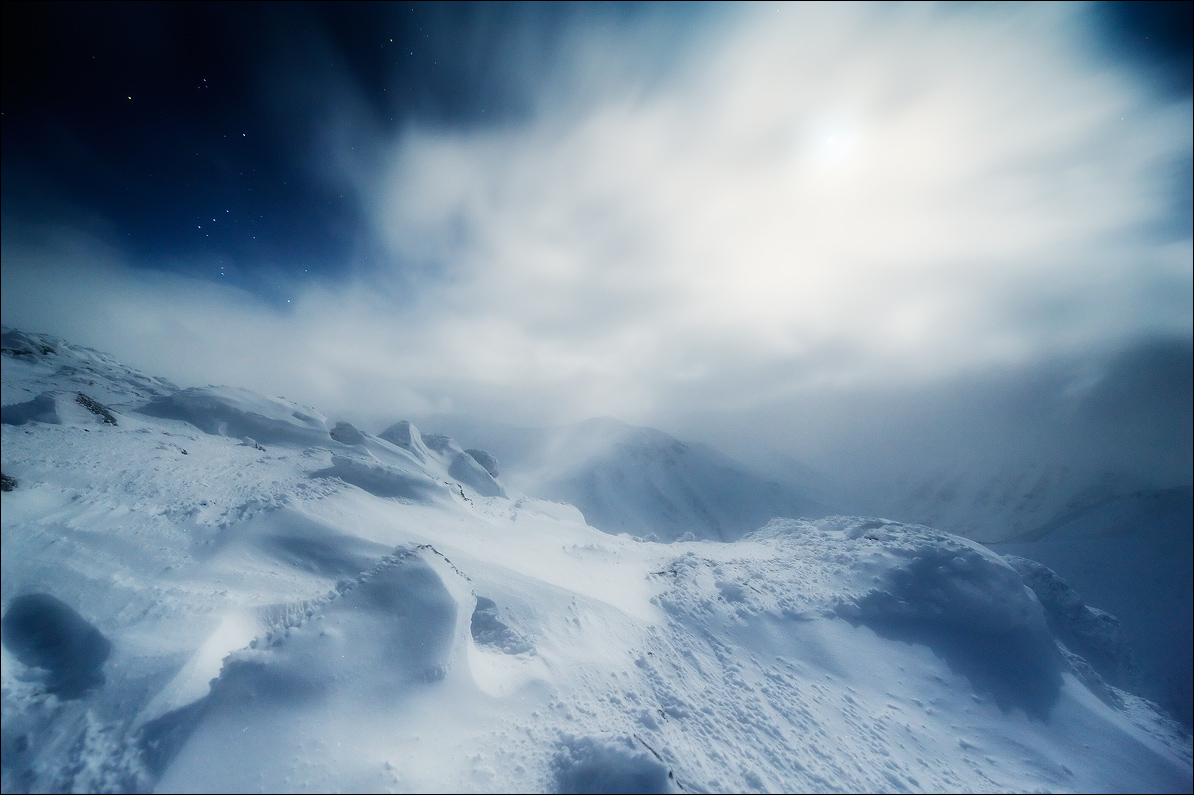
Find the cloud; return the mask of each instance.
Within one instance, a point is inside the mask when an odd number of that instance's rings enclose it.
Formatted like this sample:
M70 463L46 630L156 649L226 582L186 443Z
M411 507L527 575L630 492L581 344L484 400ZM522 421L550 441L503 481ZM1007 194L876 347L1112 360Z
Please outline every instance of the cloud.
M640 411L664 397L747 405L762 393L844 382L934 377L1118 343L1135 335L1190 334L1190 239L1160 239L1146 230L1170 211L1175 166L1188 160L1191 143L1190 103L1167 104L1141 93L1126 75L1102 68L1085 55L1075 12L1060 8L947 12L918 8L785 8L749 13L650 86L601 87L591 104L550 97L530 124L458 135L412 130L400 140L386 179L373 186L376 228L402 260L444 269L424 300L438 304L445 343L467 337L458 365L495 384L572 379L593 404Z
M526 81L539 92L531 112L489 127L409 127L390 140L363 118L362 102L344 101L325 141L351 141L355 151L328 153L360 195L388 263L359 267L348 282L301 288L284 311L263 307L246 294L178 276L148 275L82 238L64 236L49 248L5 230L4 321L64 333L185 381L229 381L310 401L330 410L380 418L453 408L517 422L544 423L607 413L647 422L673 412L742 410L813 391L938 382L989 368L1029 366L1054 357L1113 350L1140 338L1191 336L1191 243L1188 222L1167 236L1192 142L1191 104L1151 94L1090 54L1082 9L1063 7L754 6L695 24L685 44L664 59L652 55L653 28L613 22L571 28L549 79ZM342 130L368 130L369 147Z

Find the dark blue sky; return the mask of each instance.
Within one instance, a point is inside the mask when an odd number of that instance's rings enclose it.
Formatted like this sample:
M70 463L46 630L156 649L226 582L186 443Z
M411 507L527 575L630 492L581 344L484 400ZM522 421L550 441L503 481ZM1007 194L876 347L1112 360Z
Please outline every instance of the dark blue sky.
M359 197L338 167L327 166L329 124L338 121L364 168L370 168L377 140L412 123L444 129L466 129L514 122L531 111L538 80L548 78L564 28L611 17L623 25L661 9L632 5L420 4L10 3L3 4L3 213L10 221L63 223L84 228L121 249L141 267L181 270L197 277L232 280L262 297L277 299L297 278L336 278L367 257L382 257ZM1108 3L1094 8L1101 37L1090 45L1111 62L1130 63L1160 94L1191 95L1191 3ZM695 19L710 18L709 6L669 9L679 38Z
M335 278L355 261L377 254L358 198L336 168L328 167L327 126L351 104L346 132L363 151L408 124L461 129L511 122L528 110L534 87L526 84L554 59L559 30L592 18L627 19L642 10L626 4L595 7L562 4L202 3L4 3L3 202L5 216L25 222L62 222L83 227L118 246L143 266L184 270L198 276L231 278L261 295L304 274ZM362 151L362 163L378 153Z

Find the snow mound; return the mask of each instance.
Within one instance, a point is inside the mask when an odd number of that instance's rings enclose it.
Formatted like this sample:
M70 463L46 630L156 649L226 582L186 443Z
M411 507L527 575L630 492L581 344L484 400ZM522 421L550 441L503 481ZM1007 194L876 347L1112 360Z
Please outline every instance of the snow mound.
M392 425L379 434L379 438L408 452L420 462L436 463L444 467L448 477L469 488L477 494L487 497L507 497L506 490L496 478L496 460L482 451L475 451L483 457L488 456L488 463L492 466L493 472L473 455L463 450L455 440L443 434L423 434L410 422L402 421Z
M462 450L454 455L448 471L452 478L461 483L468 486L481 495L495 497L505 497L506 493L504 489L485 468L480 465L472 456Z
M356 678L377 683L379 670L385 686L405 687L414 682L434 682L444 678L455 637L457 605L436 571L414 549L399 549L368 571L304 625L291 627L266 641L266 647L235 654L227 662L219 684L213 691L219 701L228 691L255 697L256 683L260 683L260 696L276 692L285 697L285 689L272 686L270 681L302 679L305 691Z
M450 666L457 635L458 604L438 573L417 550L402 547L303 616L303 620L272 633L227 658L207 697L146 724L140 737L153 769L167 773L158 788L165 790L197 788L204 791L236 789L236 783L260 764L260 759L311 741L320 734L321 725L289 720L285 716L303 713L333 714L349 705L367 704L370 710L398 710L410 695L444 679ZM222 761L217 767L209 763L214 757Z
M455 440L445 435L430 433L419 436L417 430L409 423L400 423L387 430L386 434L394 431L393 436L403 440L404 434L408 434L412 445L415 439L420 439L429 457L436 459L446 465L449 476L482 496L493 497L507 497L503 485L469 454L465 452ZM398 426L406 425L404 429Z
M57 408L57 401L54 393L43 393L32 400L3 406L0 410L0 423L12 425L23 425L32 422L55 424L61 423Z
M496 457L486 451L478 449L466 449L465 452L473 458L476 462L482 466L491 477L497 478L499 474L499 463Z
M1019 707L1029 714L1044 719L1060 693L1062 665L1040 604L1013 567L994 553L973 542L929 528L871 521L851 526L846 536L868 547L859 566L874 578L876 587L839 605L837 613L851 622L864 624L883 636L926 645L971 682L977 691L990 695L1004 708Z
M674 792L671 773L660 759L629 737L598 738L565 736L561 741L553 761L556 791L560 793L665 793Z
M424 443L419 431L410 421L401 421L392 425L379 434L379 438L389 442L394 445L409 452L419 461L426 461L430 452Z
M405 499L418 502L430 502L445 492L443 485L422 472L417 472L359 458L334 454L331 466L311 473L311 477L322 478L337 478L378 497Z
M3 406L0 410L0 423L12 425L23 425L31 423L78 425L104 425L115 426L119 424L109 407L82 392L66 393L59 391L49 391L41 394L32 400Z
M1191 635L1194 624L1194 572L1190 564L1194 551L1194 490L1186 486L1172 489L1135 491L1104 500L1096 506L1069 512L1025 540L990 545L995 551L1041 562L1081 595L1081 601L1114 615L1135 656L1140 675L1138 685L1125 688L1159 702L1189 728L1194 720L1191 670L1194 651ZM1089 660L1099 670L1108 672L1107 682L1131 684L1131 678L1122 679L1105 663L1096 663L1101 654L1093 651Z
M667 617L666 627L644 644L635 664L649 693L635 692L632 704L656 704L655 711L640 714L634 731L663 757L685 791L941 791L955 789L1082 789L1090 770L1062 760L1049 736L1079 730L1073 701L1076 687L1100 710L1108 708L1069 675L1050 636L1040 604L1003 560L967 540L927 528L853 517L832 517L814 522L778 520L732 544L680 543L683 553L666 562L654 575L665 586L655 600ZM1016 763L1034 771L1015 785L992 751L1015 748ZM956 771L972 762L984 771L985 783L958 783ZM1007 721L1010 733L988 732L986 720ZM1162 788L1179 787L1183 774L1175 769ZM1140 786L1135 773L1124 773L1123 786ZM723 753L731 746L741 749L728 765ZM881 747L891 756L862 762ZM927 739L941 731L953 745Z
M1104 680L1115 687L1139 693L1139 669L1119 619L1107 612L1084 604L1082 598L1066 581L1045 565L1018 556L1008 555L1004 558L1020 575L1023 581L1035 594L1043 606L1051 629L1060 642L1070 651L1084 658Z
M330 437L334 440L343 444L351 446L365 444L366 438L357 428L349 423L341 421L337 423L329 432Z
M139 413L158 418L180 420L188 423L208 434L237 438L250 438L264 444L282 444L292 446L306 446L326 443L330 438L325 417L310 409L303 408L282 399L269 399L244 389L225 387L187 388L155 398L139 409Z

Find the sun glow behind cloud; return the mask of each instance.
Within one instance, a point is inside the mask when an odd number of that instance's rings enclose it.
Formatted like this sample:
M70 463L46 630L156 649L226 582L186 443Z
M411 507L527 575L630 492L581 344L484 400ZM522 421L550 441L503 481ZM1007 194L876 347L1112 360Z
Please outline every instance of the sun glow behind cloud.
M1082 10L1066 7L826 6L749 7L708 25L667 68L635 70L652 46L651 33L610 26L572 30L566 59L540 88L535 112L523 121L463 131L413 127L368 149L382 156L362 168L360 152L333 154L360 193L393 263L360 268L351 283L303 291L284 315L167 279L156 300L124 302L137 323L95 321L84 339L116 350L142 343L120 327L174 328L203 377L284 389L322 405L352 402L363 412L423 411L452 406L526 422L565 421L602 413L646 420L670 409L734 409L810 389L946 378L959 373L1120 346L1140 337L1191 335L1191 236L1156 233L1174 212L1175 173L1190 166L1191 106L1148 95L1125 74L1094 62L1083 47ZM124 299L78 297L76 317L101 318ZM19 321L19 279L5 270L5 317ZM336 129L353 128L359 103L347 102ZM108 279L99 294L119 292L131 276Z
M814 7L754 13L651 89L604 90L593 107L546 100L539 119L526 127L451 137L411 130L398 145L389 177L377 189L377 226L402 258L440 261L454 277L425 297L446 309L448 336L466 316L474 367L500 382L568 372L632 395L647 381L653 394L698 383L711 387L705 399L739 401L776 384L739 380L743 370L786 361L786 386L839 380L927 376L1115 342L1138 334L1190 332L1190 243L1134 236L1168 211L1173 165L1190 152L1190 105L1167 106L1140 95L1124 76L1083 60L1071 12L1058 8L941 15L930 10Z

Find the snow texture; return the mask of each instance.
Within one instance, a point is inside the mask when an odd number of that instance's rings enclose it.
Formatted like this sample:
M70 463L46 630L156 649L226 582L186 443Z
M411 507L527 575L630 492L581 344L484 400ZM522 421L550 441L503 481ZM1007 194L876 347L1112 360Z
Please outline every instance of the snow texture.
M667 793L673 791L670 772L658 757L629 737L605 738L577 738L567 737L560 744L553 762L557 792L564 793Z
M1173 489L1137 491L1102 500L1096 505L1069 512L1020 539L991 546L999 552L1040 562L1075 590L1086 604L1096 606L1119 620L1078 618L1088 629L1073 628L1065 643L1095 666L1109 682L1157 701L1189 728L1194 720L1194 698L1191 672L1194 668L1194 567L1190 566L1194 555L1194 494L1189 486ZM1131 648L1134 665L1121 661L1124 652L1115 650L1118 641L1107 641L1112 648L1097 651L1078 642L1073 635L1098 636L1100 623L1118 623L1124 642Z
M464 451L484 468L490 476L496 478L499 474L499 463L495 456L483 450L475 449L468 449Z
M658 543L593 529L575 507L453 477L461 454L499 486L478 458L450 439L401 424L376 437L284 400L227 388L181 389L59 339L4 331L4 409L52 394L58 421L0 425L4 471L17 485L2 496L2 791L467 791L614 792L875 791L1191 791L1191 735L1144 699L1103 682L1115 698L1099 698L1077 652L1057 646L1073 614L1071 594L1037 569L1025 569L1030 584L1058 597L1041 600L1007 560L970 541L927 527L866 518L776 519L730 543L701 540ZM120 423L112 426L74 402L80 390L108 408Z

